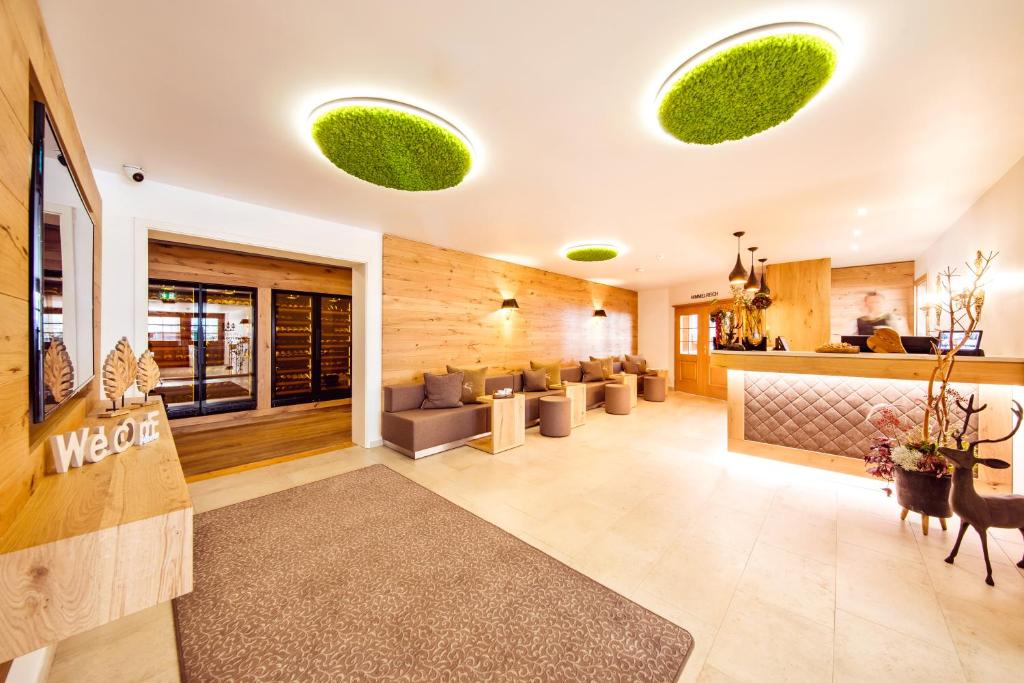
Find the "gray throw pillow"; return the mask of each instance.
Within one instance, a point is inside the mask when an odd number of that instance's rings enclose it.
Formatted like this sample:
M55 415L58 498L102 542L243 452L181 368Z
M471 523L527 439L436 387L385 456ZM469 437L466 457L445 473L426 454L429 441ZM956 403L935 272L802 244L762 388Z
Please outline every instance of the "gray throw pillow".
M639 370L639 366L637 363L627 360L623 364L624 373L637 375L641 374Z
M546 369L543 368L534 370L523 370L524 391L544 391L548 390L548 374Z
M582 382L590 382L604 379L603 372L602 361L598 360L591 361L580 361L580 366L582 373Z
M438 409L459 407L463 405L461 400L462 390L463 374L459 372L440 375L436 375L432 373L424 373L425 398L421 405L421 409Z
M647 361L642 355L627 355L624 356L626 362L635 364L638 367L634 374L645 374L647 371ZM627 372L631 372L628 369Z
M478 398L486 394L486 375L488 368L487 366L475 369L466 369L458 368L448 365L447 372L451 374L456 373L463 373L461 401L465 404L478 403Z

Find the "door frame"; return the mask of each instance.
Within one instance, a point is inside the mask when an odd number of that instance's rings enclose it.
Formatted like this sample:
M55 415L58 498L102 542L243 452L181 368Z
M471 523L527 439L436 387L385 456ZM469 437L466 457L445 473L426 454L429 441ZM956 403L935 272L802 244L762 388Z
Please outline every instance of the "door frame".
M710 313L715 307L731 305L729 300L713 300L694 303L673 305L673 336L674 340L672 358L675 381L674 390L680 391L678 372L680 360L680 327L679 320L681 315L697 315L697 391L688 393L725 400L727 391L725 382L718 384L712 383L712 368L710 362L710 348L712 340L710 330Z

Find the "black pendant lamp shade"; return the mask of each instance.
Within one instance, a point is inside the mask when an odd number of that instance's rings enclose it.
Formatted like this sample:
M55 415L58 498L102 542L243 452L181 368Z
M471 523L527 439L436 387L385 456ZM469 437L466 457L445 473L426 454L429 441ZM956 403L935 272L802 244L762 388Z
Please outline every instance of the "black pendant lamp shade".
M751 266L749 276L746 280L744 288L748 293L755 293L758 289L759 285L754 264L754 252L759 248L755 246L753 247L748 247L748 251L750 251L751 257Z
M739 231L732 234L737 238L737 253L735 265L729 275L729 281L731 285L738 286L743 286L747 278L747 272L742 263L740 252L740 240L745 233L744 231Z
M768 258L759 258L758 260L761 264L761 271L760 286L758 290L758 294L770 295L770 290L767 284L766 275L766 268L765 264Z

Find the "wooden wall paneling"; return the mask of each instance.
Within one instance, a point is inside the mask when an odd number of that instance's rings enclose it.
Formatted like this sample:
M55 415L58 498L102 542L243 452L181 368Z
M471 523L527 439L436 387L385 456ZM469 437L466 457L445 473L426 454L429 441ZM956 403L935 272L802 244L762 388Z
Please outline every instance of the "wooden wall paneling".
M283 289L332 294L351 294L352 271L348 268L281 259L151 240L149 244L149 277L155 279L168 279L213 284L233 285L272 289Z
M489 365L498 373L528 367L530 360L573 362L585 357L634 352L637 344L637 292L386 235L383 244L383 376L384 385L419 379L424 371L444 371L446 365ZM516 298L520 308L509 316L499 310L503 298ZM608 318L593 318L594 308L606 309Z
M915 265L913 261L906 261L831 269L831 335L833 341L838 341L840 336L857 334L856 319L864 314L864 297L868 292L875 291L883 295L886 301L886 309L894 313L897 330L906 335L913 334L914 316L914 281Z
M0 232L0 306L5 324L0 339L0 414L3 418L0 442L0 534L10 527L42 477L44 465L42 444L46 437L84 415L97 392L95 379L40 425L31 425L28 413L28 258L28 207L31 155L31 122L32 100L44 100L95 225L93 298L94 302L94 339L99 339L102 231L101 202L36 0L5 0L0 6ZM100 348L95 344L94 366L99 367Z
M766 323L771 337L783 336L788 340L792 351L812 351L819 346L828 342L830 335L830 317L831 259L826 258L768 265L767 279L775 303L767 310Z

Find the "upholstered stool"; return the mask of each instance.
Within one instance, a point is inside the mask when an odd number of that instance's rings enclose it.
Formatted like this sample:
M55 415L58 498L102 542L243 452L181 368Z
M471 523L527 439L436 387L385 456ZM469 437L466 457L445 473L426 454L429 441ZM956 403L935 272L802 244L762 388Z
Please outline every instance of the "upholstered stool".
M569 435L571 430L571 401L564 396L553 396L540 397L539 404L540 434L551 437L564 437Z
M664 402L666 398L667 378L658 376L646 376L644 379L644 398L646 401L659 402Z
M605 412L610 414L621 415L626 415L630 413L631 405L631 391L630 387L622 383L610 383L605 385Z

